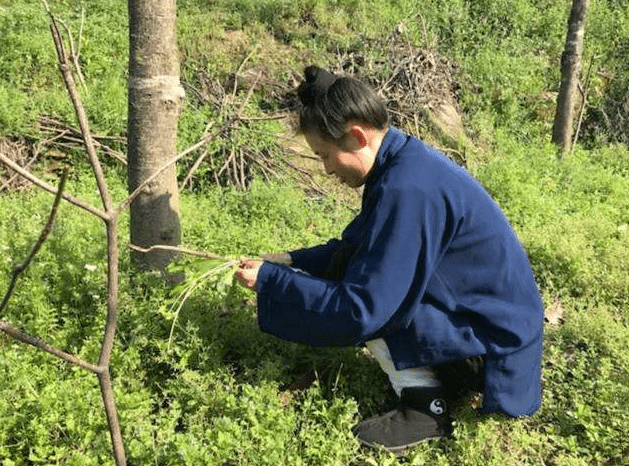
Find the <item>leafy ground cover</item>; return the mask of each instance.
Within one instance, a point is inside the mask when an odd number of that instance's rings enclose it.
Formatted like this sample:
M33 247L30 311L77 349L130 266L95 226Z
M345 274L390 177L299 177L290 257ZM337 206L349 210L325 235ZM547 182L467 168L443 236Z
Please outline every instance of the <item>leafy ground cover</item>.
M227 82L233 73L263 64L275 81L289 83L308 61L336 66L338 53L358 52L377 61L380 51L364 46L372 39L386 39L401 22L405 24L404 38L420 47L432 47L457 64L461 71L459 102L468 136L468 168L486 187L511 220L529 255L549 313L544 352L544 403L539 413L528 419L508 420L498 416L478 416L465 399L457 406L455 439L418 446L404 458L360 449L349 430L356 421L388 407L394 400L379 366L359 349L314 348L280 341L257 329L253 293L213 280L190 296L179 312L172 306L178 294L156 274L138 274L122 250L120 320L111 368L129 464L190 465L521 465L623 465L629 455L629 276L629 149L611 142L599 119L610 103L605 98L622 90L629 23L627 5L605 0L591 5L585 55L601 57L591 85L590 128L572 155L560 163L549 140L553 101L546 94L557 90L559 62L569 2L512 0L435 2L418 2L241 0L179 1L179 19L182 78L189 96L180 126L181 150L198 139L210 119L225 117L203 85ZM113 465L96 378L1 335L0 340L0 465ZM181 193L184 245L233 258L316 244L340 233L359 205L354 193L328 190L334 195L314 196L289 178L269 183L258 177L247 191L200 182ZM101 223L69 205L62 205L53 233L18 286L3 319L59 347L92 361L97 359L105 314L105 236ZM42 7L33 1L0 2L0 124L0 137L41 138L37 116L50 113L72 124L72 112L58 76ZM121 1L84 3L52 2L78 39L83 5L86 13L81 52L87 110L97 133L124 135L126 104L125 75L126 57L126 3ZM0 192L0 293L4 292L12 266L25 256L46 218L51 197L32 188ZM97 192L76 148L65 155L74 165L68 192L95 201ZM281 136L287 130L274 121L247 126L252 145L264 149L273 135ZM114 197L125 197L124 168L114 161L106 167ZM278 110L262 91L247 106L248 114L260 116ZM304 390L289 389L305 373L314 373L314 383ZM48 162L36 166L45 178L55 179ZM121 244L126 244L127 226L123 217Z

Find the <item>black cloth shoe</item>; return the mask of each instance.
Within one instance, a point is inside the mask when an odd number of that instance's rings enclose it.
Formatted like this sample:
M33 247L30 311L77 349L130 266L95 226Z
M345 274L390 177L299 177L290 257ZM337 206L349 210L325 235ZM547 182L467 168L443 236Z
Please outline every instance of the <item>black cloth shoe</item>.
M385 414L367 419L354 427L353 433L363 445L370 447L380 447L397 454L403 453L406 449L426 440L443 438L451 436L453 431L448 403L445 398L445 392L442 388L420 387L412 387L402 389L399 405L396 409Z

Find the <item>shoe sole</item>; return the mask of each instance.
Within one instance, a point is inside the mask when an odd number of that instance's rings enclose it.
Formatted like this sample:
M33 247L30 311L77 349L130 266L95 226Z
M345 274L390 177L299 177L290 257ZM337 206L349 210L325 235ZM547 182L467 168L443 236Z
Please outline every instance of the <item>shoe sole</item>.
M374 449L382 449L389 452L393 453L397 456L401 456L405 454L407 450L416 446L422 443L432 440L440 440L451 436L435 436L433 437L427 437L419 441L413 443L398 447L387 447L380 444L367 442L363 440L358 439L362 446Z

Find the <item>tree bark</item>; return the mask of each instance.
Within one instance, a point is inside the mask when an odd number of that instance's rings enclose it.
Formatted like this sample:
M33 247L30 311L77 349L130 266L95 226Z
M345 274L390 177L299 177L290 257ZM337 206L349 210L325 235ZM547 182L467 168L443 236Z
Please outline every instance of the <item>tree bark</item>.
M184 92L179 80L179 65L176 40L176 0L128 0L130 52L129 63L128 112L128 185L130 194L144 181L174 158L176 154L177 121L181 111ZM130 238L132 244L146 248L156 245L178 246L181 241L179 217L179 197L176 175L176 166L172 164L146 186L138 197L132 202L130 210ZM177 253L161 249L146 253L133 252L134 259L142 269L163 269Z
M573 0L572 5L565 48L561 58L561 72L562 76L560 89L557 100L557 106L553 128L552 141L561 147L563 154L569 152L571 148L573 119L575 103L574 98L578 83L578 79L581 66L581 58L583 47L583 41L588 5L588 0Z

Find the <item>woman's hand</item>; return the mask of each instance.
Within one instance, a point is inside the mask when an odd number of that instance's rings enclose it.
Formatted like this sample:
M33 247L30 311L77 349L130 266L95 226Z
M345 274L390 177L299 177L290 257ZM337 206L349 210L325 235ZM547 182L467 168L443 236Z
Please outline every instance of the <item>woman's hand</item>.
M239 283L245 287L255 291L257 287L257 278L259 270L263 262L246 258L241 258L239 266L234 273L234 277Z

